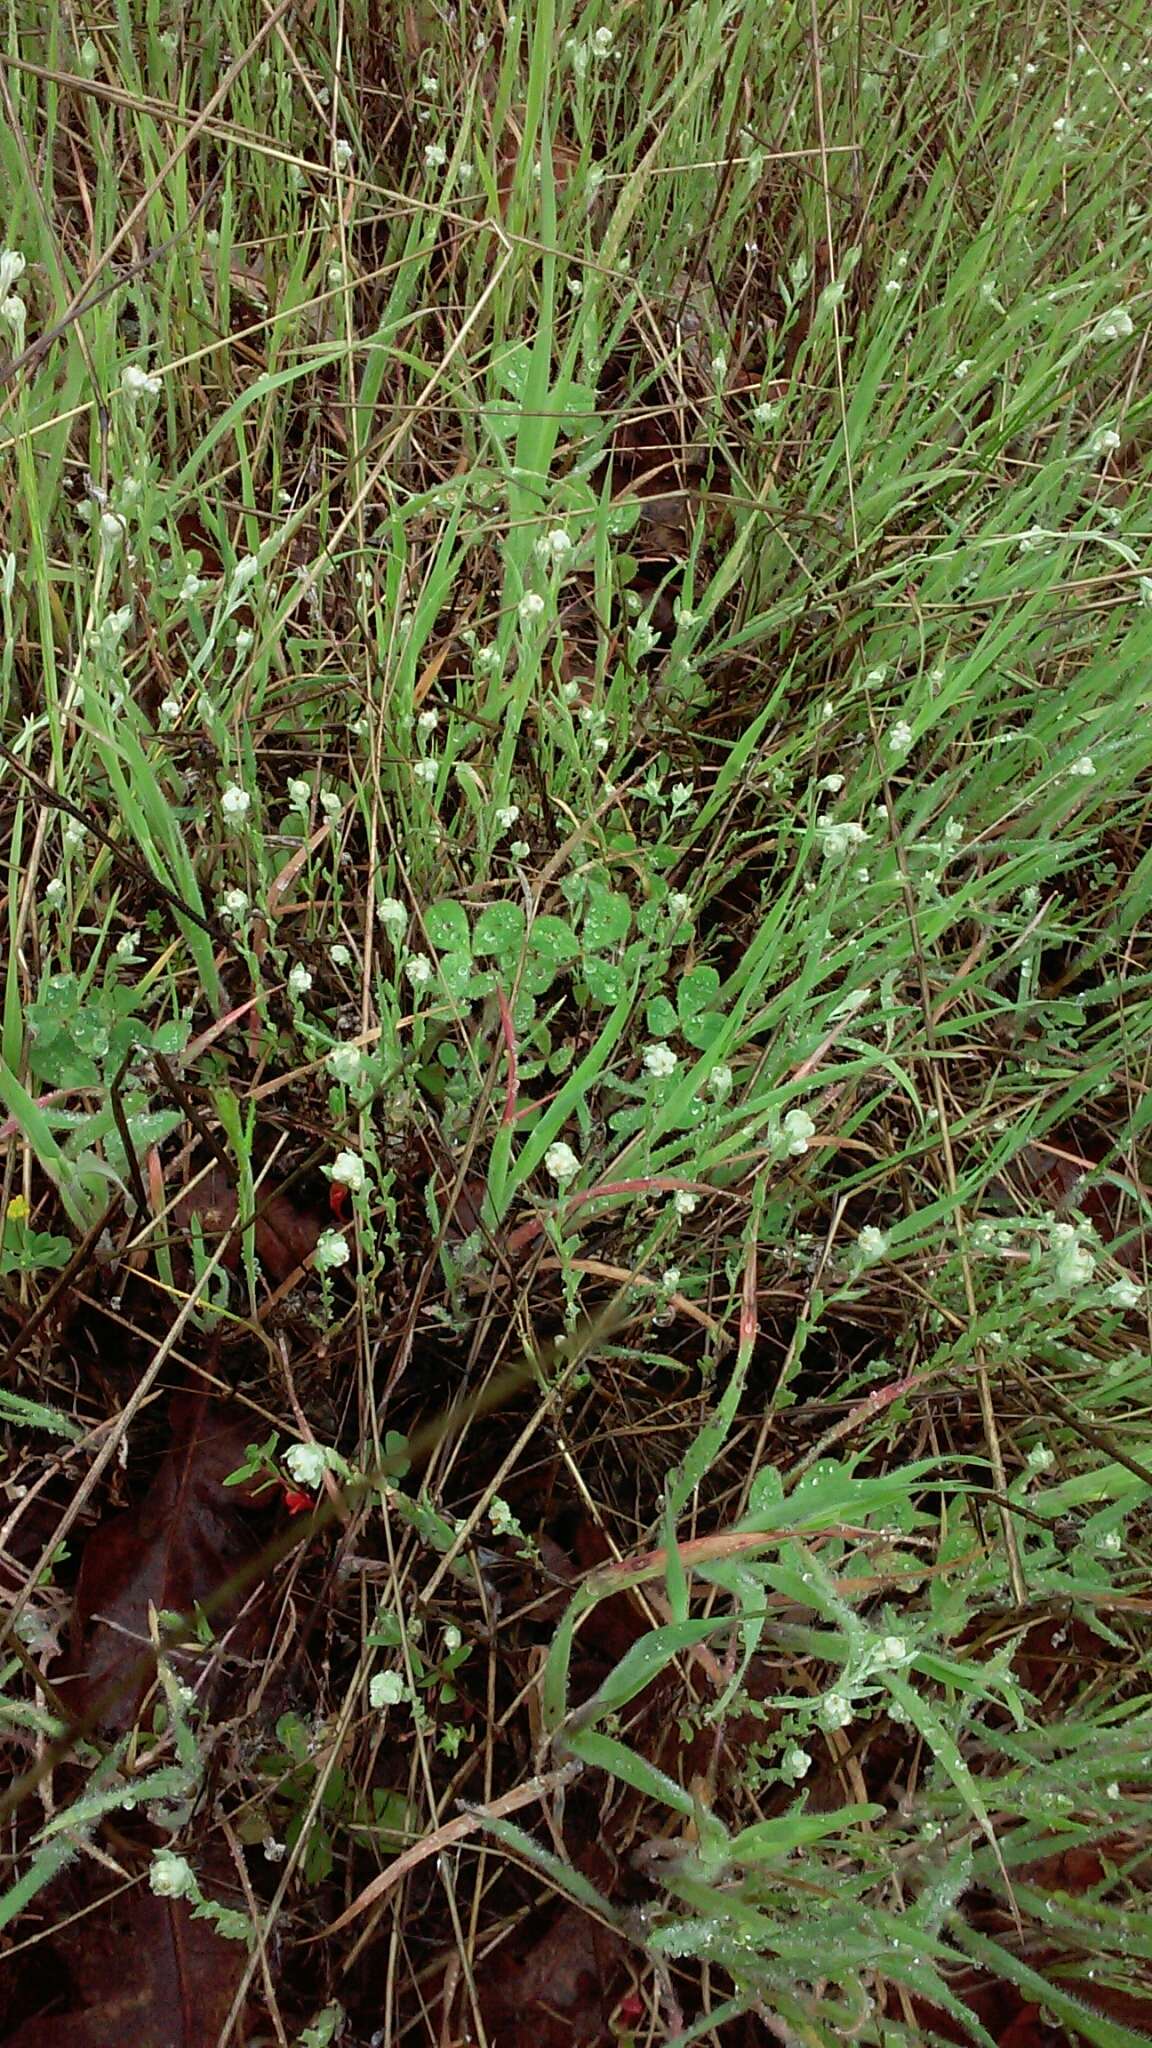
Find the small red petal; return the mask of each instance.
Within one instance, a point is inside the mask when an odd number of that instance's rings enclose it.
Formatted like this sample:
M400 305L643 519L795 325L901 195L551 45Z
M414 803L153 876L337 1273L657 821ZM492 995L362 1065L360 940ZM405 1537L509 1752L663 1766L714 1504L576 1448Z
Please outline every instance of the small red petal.
M291 1514L310 1512L315 1505L311 1495L296 1489L285 1487L283 1491L283 1504Z
M347 1207L349 1192L347 1186L341 1183L331 1182L329 1189L329 1204L332 1215L338 1220L343 1221L347 1214Z

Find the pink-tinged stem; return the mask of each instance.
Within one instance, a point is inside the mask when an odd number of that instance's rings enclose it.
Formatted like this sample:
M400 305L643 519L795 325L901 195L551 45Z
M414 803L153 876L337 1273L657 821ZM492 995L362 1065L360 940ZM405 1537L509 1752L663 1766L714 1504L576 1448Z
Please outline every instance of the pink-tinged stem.
M757 1307L758 1273L757 1245L754 1236L749 1245L743 1279L739 1335L739 1351L744 1358L750 1356L759 1335L759 1324Z
M57 1089L49 1092L36 1100L36 1108L44 1108L65 1100L77 1093L91 1093L91 1090L83 1090ZM0 1142L5 1142L19 1133L21 1127L17 1118L13 1117L0 1126Z

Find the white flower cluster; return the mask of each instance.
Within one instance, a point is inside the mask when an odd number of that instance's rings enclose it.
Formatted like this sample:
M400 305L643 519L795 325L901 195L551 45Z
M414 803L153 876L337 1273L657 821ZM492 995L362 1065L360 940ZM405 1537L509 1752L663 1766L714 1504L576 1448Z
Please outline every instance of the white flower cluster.
M544 1156L545 1171L562 1186L572 1179L580 1170L580 1159L565 1141L557 1141L549 1146Z
M14 289L26 269L26 258L19 252L3 246L0 250L0 318L12 330L14 350L19 354L23 347L26 316L25 304Z
M121 391L132 408L141 397L158 395L162 388L162 380L158 375L148 372L134 364L128 364L123 371L121 381Z
M320 1234L313 1256L315 1266L322 1274L342 1267L348 1263L351 1255L351 1249L347 1240L339 1231L330 1229Z
M374 1709L379 1710L402 1703L407 1693L407 1688L403 1675L395 1671L384 1671L373 1674L369 1682L369 1704Z
M150 1888L155 1895L162 1898L198 1898L199 1889L194 1873L187 1859L167 1847L155 1849L149 1873Z
M1048 1248L1051 1284L1059 1295L1074 1295L1091 1282L1096 1268L1095 1254L1090 1244L1085 1241L1083 1227L1069 1222L1055 1222L1048 1232Z
M346 1187L353 1194L363 1191L368 1176L361 1156L349 1150L342 1150L337 1155L331 1169L331 1178L334 1183Z
M294 1484L303 1489L314 1491L321 1485L325 1472L330 1468L332 1460L324 1447L314 1442L301 1442L289 1446L284 1452L283 1463Z

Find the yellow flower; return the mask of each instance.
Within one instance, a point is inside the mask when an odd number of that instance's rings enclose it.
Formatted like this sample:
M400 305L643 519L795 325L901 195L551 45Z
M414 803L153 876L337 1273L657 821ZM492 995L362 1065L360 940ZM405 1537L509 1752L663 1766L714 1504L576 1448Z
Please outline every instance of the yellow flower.
M23 1196L14 1196L8 1204L5 1213L5 1220L21 1223L26 1222L30 1213L30 1206L28 1200Z

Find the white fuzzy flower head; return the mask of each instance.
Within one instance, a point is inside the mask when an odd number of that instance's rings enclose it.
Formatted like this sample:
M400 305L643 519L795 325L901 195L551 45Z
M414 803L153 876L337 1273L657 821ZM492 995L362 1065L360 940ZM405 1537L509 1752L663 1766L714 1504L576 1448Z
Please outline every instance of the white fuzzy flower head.
M435 143L429 143L425 148L423 153L425 166L430 172L443 168L447 161L447 152L442 145Z
M884 1663L891 1666L896 1666L906 1662L909 1654L906 1638L889 1634L882 1639L879 1646L879 1655Z
M313 977L311 971L301 963L295 963L289 972L287 982L290 994L294 996L301 996L310 990L313 984Z
M678 1219L685 1219L695 1212L698 1206L698 1197L693 1191L681 1189L674 1192L672 1200L673 1212Z
M336 942L329 947L329 958L337 968L348 968L352 963L353 956L349 947L342 942Z
M432 732L436 730L440 721L438 710L434 707L427 707L419 713L416 722L418 729L424 732Z
M224 892L221 902L221 911L226 918L233 921L242 920L247 914L250 907L250 899L244 891L238 888L233 888Z
M138 953L139 935L138 931L133 930L123 934L116 943L115 952L118 957L130 960L136 958Z
M576 1154L565 1141L557 1141L549 1146L544 1156L544 1166L549 1175L563 1186L580 1171L580 1162Z
M46 885L44 891L44 899L50 908L57 909L63 905L66 895L66 885L60 877L53 877Z
M237 655L242 656L248 652L253 643L253 632L247 628L242 628L236 633L234 645Z
M294 1484L301 1488L313 1491L320 1486L331 1462L324 1446L311 1442L300 1442L289 1446L284 1452L283 1463Z
M1095 775L1096 769L1093 757L1089 755L1080 756L1071 764L1068 772L1071 777L1089 779Z
M500 833L504 833L510 830L517 821L520 815L519 805L514 804L497 807L494 812L494 821Z
M323 1232L318 1240L313 1256L315 1266L323 1273L340 1268L347 1264L351 1256L351 1248L346 1238L338 1231L329 1229Z
M432 979L433 969L431 960L424 953L415 953L406 961L404 971L413 988L427 985Z
M522 1536L522 1532L519 1522L510 1505L498 1495L492 1499L488 1511L489 1526L496 1535Z
M433 758L424 758L416 761L412 767L413 777L429 786L436 782L439 772L438 762Z
M893 725L888 734L886 743L888 751L895 756L902 757L908 753L913 743L913 730L906 720L898 720Z
M353 160L353 148L351 143L346 137L340 137L335 140L333 155L335 166L338 171L345 172L350 168Z
M290 778L287 785L287 791L290 808L295 811L305 813L309 810L311 803L311 788L308 782L301 778Z
M810 1142L816 1131L816 1126L808 1114L803 1109L793 1109L786 1113L782 1121L782 1133L790 1156L799 1157L808 1151Z
M6 247L0 248L0 299L6 299L14 287L26 270L26 258L19 252Z
M392 897L383 897L377 905L377 916L379 920L391 934L398 934L406 930L408 922L408 912L403 903Z
M178 723L182 712L182 706L177 698L169 696L163 699L159 708L160 725L165 729L170 729Z
M853 821L838 821L822 815L817 821L816 828L824 861L832 865L843 863L851 852L867 842L869 835L863 827Z
M1096 1263L1094 1252L1083 1239L1076 1225L1062 1222L1054 1224L1049 1233L1048 1247L1053 1287L1062 1295L1073 1295L1089 1283L1094 1276Z
M1119 449L1121 445L1121 436L1114 428L1100 428L1092 435L1089 445L1090 452L1094 455L1107 455Z
M518 609L520 618L525 622L529 622L539 618L545 610L545 599L539 592L528 592L521 598Z
M120 515L106 510L101 516L99 527L101 541L107 552L112 552L122 541L127 530L126 522Z
M601 60L609 58L613 53L615 40L613 32L608 27L601 27L595 30L590 40L590 45L593 56Z
M681 1280L681 1269L677 1266L671 1265L664 1269L661 1278L661 1284L664 1291L669 1294L673 1293L679 1288Z
M537 540L535 551L540 560L560 562L565 559L573 550L574 545L565 528L557 527L551 529Z
M817 1717L824 1728L830 1730L837 1730L846 1726L852 1719L853 1711L851 1702L844 1694L833 1691L824 1695L817 1710Z
M91 635L92 640L107 652L113 653L133 622L133 610L130 604L116 609L107 614Z
M838 773L830 773L821 779L816 786L819 791L833 795L838 795L843 789L845 782L845 775Z
M155 1895L162 1898L176 1898L195 1897L199 1888L188 1860L168 1848L159 1848L154 1851L149 1874L150 1888Z
M752 419L755 426L761 430L765 430L773 424L779 415L780 407L777 402L769 401L761 401L754 406L752 412Z
M250 793L237 784L230 784L222 793L221 806L225 819L230 823L239 824L246 818L250 810L252 801Z
M1126 1312L1137 1308L1142 1304L1144 1297L1143 1289L1130 1278L1122 1277L1109 1285L1105 1291L1105 1298L1109 1305Z
M675 1051L664 1042L657 1042L647 1047L643 1054L643 1066L654 1078L663 1079L670 1077L676 1070L679 1063L679 1058Z
M147 372L136 365L128 364L122 374L121 391L131 404L141 397L158 395L162 388L162 382L159 376Z
M193 602L199 595L205 586L204 581L199 575L190 571L183 579L179 593L181 601L187 603Z
M804 1777L811 1767L811 1756L797 1745L791 1745L782 1757L782 1769L792 1779L799 1779Z
M0 301L0 318L12 329L16 351L22 350L27 315L24 303L18 295L12 294Z
M333 1046L326 1056L326 1065L335 1080L344 1085L350 1085L358 1078L362 1063L361 1049L352 1043Z
M1092 332L1092 340L1101 346L1117 340L1129 338L1134 331L1131 317L1124 307L1117 307L1100 318Z
M856 1242L856 1248L859 1256L866 1264L877 1263L885 1259L888 1252L888 1240L884 1232L875 1226L868 1225L859 1232Z
M708 1079L709 1088L717 1101L724 1101L731 1094L734 1083L734 1078L731 1067L726 1064L718 1064L711 1069Z
M326 790L319 794L319 805L326 819L330 822L334 822L341 814L343 807L342 800L337 792Z
M373 1709L380 1710L400 1704L405 1699L407 1688L403 1675L395 1671L384 1671L373 1674L369 1683L369 1703Z
M337 1156L331 1168L331 1178L334 1183L346 1187L353 1193L361 1192L366 1184L367 1176L364 1162L358 1154L348 1150L342 1150Z

